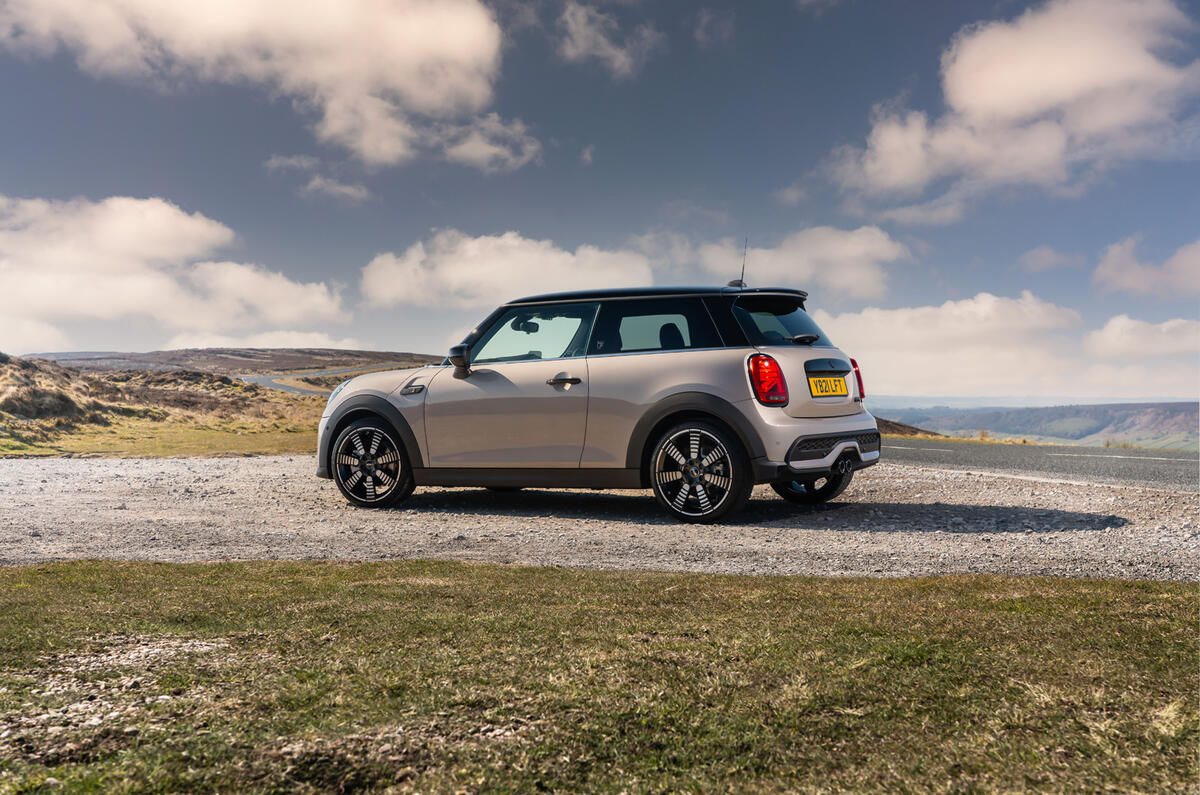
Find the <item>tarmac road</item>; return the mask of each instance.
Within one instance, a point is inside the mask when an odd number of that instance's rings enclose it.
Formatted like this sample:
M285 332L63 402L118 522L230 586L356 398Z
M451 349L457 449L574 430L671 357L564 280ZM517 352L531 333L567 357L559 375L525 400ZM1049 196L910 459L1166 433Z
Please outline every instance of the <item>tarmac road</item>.
M1004 444L923 439L900 439L884 438L881 460L936 468L1011 473L1043 478L1129 485L1193 492L1200 490L1200 453L1153 449L1132 449L1065 446Z
M315 388L304 388L281 383L276 379L304 376L322 376L337 375L362 372L364 368L361 366L345 368L337 368L314 371L306 371L260 375L243 375L238 377L243 381L278 390L295 394L312 395L328 395L331 390Z

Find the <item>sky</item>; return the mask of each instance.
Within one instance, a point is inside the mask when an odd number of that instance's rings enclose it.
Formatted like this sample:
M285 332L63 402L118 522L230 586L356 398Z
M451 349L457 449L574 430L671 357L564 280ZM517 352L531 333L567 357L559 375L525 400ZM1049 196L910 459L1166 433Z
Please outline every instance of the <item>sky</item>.
M69 350L148 350L198 346L345 347L441 353L501 301L547 291L632 285L722 284L739 275L745 246L748 284L805 288L809 309L834 342L861 362L870 392L903 395L1197 399L1200 379L1200 8L1164 0L1053 0L1045 3L869 0L727 3L684 1L278 0L0 0L0 350L16 354Z

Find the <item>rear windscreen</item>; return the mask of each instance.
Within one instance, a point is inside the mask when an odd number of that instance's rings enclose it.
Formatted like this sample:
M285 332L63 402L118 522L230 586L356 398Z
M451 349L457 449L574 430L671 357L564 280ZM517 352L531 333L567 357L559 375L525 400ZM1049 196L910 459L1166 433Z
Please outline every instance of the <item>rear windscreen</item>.
M832 343L803 308L800 299L784 296L744 296L737 299L733 308L733 314L743 329L751 345L757 346L772 345L795 345L797 336L812 334L818 338L809 345L832 348Z

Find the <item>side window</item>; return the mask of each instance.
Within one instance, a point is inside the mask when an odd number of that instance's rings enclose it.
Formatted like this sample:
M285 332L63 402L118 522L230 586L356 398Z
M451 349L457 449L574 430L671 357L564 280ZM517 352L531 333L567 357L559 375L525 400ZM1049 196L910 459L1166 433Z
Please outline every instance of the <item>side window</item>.
M473 364L565 358L583 355L598 305L594 303L573 303L555 305L514 307L503 313L473 346L471 360Z
M707 309L698 298L614 300L601 305L588 350L590 355L678 350L696 348L723 347Z

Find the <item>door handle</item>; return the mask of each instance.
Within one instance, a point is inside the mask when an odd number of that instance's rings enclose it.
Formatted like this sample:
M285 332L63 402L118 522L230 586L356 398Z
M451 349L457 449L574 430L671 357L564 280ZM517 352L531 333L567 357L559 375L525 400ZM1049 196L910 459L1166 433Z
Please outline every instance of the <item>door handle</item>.
M546 384L553 386L563 385L567 384L574 385L581 383L581 379L576 377L571 377L559 376L553 378L547 379Z

